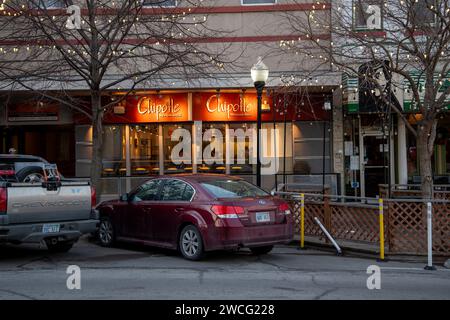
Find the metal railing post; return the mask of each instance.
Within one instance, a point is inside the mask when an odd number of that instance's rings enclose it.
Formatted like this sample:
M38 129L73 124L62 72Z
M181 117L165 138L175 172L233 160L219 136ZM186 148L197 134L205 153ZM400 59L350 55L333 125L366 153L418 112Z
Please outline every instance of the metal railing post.
M436 270L436 267L433 266L432 257L432 244L433 246L432 237L432 204L431 202L427 202L427 231L428 259L427 264L424 269L427 270Z
M378 260L378 261L382 262L385 261L385 250L384 223L384 202L382 198L380 198L379 201L379 221L380 247L380 256Z
M342 251L340 247L334 239L323 225L317 217L313 218L327 237L332 243L336 249L337 251L337 255L342 255Z
M300 218L300 248L303 249L304 249L305 225L304 221L305 219L305 196L303 193L300 195L301 199Z

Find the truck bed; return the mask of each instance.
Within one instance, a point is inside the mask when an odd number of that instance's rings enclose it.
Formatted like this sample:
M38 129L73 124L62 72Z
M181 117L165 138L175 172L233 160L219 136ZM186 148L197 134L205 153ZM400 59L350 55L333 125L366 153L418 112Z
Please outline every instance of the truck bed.
M95 193L88 181L57 181L55 182L32 183L0 182L0 240L12 242L39 242L43 240L62 241L70 241L74 242L83 234L95 231L98 220L98 215L95 209Z

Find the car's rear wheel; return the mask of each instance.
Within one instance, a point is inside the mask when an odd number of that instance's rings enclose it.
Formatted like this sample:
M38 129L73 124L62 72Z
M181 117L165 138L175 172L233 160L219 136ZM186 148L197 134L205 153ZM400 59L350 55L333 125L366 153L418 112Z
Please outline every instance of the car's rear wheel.
M107 217L102 217L100 221L98 232L98 238L100 242L100 245L106 247L110 247L114 244L115 236L114 229L110 219Z
M274 246L272 244L271 246L267 246L255 247L250 248L251 252L256 255L263 255L268 253L272 250Z
M199 260L203 257L204 251L203 243L201 235L199 231L196 227L192 225L188 225L181 230L179 241L179 247L180 251L184 258L191 260Z
M74 243L66 241L53 243L50 241L48 241L47 244L47 248L50 252L57 253L63 253L67 252L72 248Z

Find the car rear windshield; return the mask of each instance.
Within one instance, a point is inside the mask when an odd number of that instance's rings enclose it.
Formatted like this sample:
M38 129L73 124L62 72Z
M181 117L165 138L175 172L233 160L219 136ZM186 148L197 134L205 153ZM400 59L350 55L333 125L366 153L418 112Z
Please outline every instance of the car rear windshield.
M220 179L216 180L212 180L202 181L201 185L215 197L218 198L234 198L255 197L268 196L268 193L261 189L251 184L244 180L229 180Z

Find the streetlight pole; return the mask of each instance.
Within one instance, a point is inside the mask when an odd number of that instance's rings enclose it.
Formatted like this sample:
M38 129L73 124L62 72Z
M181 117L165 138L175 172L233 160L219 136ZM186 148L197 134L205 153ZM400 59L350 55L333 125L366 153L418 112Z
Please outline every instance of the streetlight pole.
M263 90L269 74L269 70L266 65L262 62L262 58L258 57L257 63L251 68L251 77L254 83L257 93L257 144L256 148L257 152L257 173L256 171L257 179L257 186L261 188L261 148L260 133L262 125L261 113L262 105L262 96Z
M257 183L256 183L258 187L261 187L261 148L260 134L262 127L261 111L262 107L262 97L263 89L266 83L262 81L258 81L254 83L257 93L257 148L256 146L257 154Z

